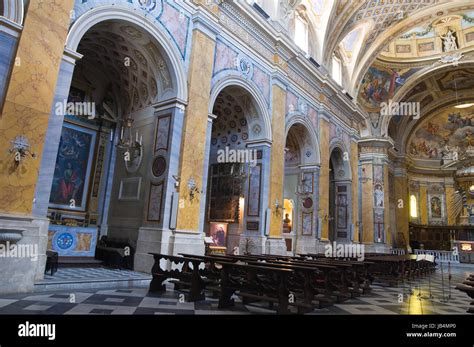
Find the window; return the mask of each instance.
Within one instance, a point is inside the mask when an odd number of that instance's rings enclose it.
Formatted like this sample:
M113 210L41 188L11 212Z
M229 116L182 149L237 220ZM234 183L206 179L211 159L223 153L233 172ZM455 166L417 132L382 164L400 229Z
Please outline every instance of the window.
M411 195L410 198L410 217L412 218L416 218L418 217L417 204L417 200L415 196L416 195Z
M308 53L308 25L306 21L301 16L298 12L295 15L295 38L294 40L297 46L301 48L305 53Z
M332 76L335 81L340 85L342 86L342 68L341 61L335 56L333 56L332 63Z

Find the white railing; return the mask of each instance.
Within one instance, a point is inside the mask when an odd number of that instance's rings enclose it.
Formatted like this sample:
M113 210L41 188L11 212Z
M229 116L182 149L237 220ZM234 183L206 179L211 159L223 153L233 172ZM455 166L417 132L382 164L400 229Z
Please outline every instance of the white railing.
M398 248L392 248L391 251L392 254L395 255L405 255L406 253L406 249Z
M459 254L455 254L457 253L452 251L429 250L424 250L416 249L414 251L416 255L421 254L425 254L432 255L435 257L435 261L437 262L441 262L446 263L448 262L453 263L459 263Z

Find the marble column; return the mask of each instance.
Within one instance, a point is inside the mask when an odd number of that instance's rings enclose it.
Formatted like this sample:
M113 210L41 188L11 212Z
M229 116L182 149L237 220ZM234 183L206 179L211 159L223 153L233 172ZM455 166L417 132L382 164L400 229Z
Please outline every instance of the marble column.
M392 146L391 142L384 138L366 138L359 141L361 170L362 198L362 241L366 246L366 252L388 252L391 245L391 238L389 230L389 193L388 170L388 149Z
M0 272L6 280L0 282L0 292L33 291L34 282L43 277L45 260L45 248L47 237L48 220L40 216L33 216L33 205L48 124L52 107L70 19L69 14L73 7L74 0L66 0L59 2L47 2L39 0L30 0L22 32L18 42L17 55L18 63L13 66L9 83L6 91L4 104L0 120L0 148L5 149L0 152L0 232L4 233L6 229L15 231L21 235L21 239L15 244L25 246L32 250L31 257L4 258L0 266ZM19 163L15 157L19 147L29 149ZM17 148L10 151L14 145Z
M405 248L409 246L409 222L410 218L409 214L410 206L410 200L406 164L403 162L396 164L394 172L395 188L394 186L395 198L395 209L396 220L394 224L396 225L396 238L394 241L397 248Z
M55 104L60 103L67 102L76 61L82 58L82 55L69 50L65 50L60 67L58 79L56 85L53 107L51 109L42 157L38 177L38 183L35 190L35 199L33 205L33 214L39 216L46 216L48 208L52 183L61 135L64 118L64 114L57 114Z
M420 199L419 197L420 215L420 224L423 225L428 225L428 204L427 183L425 182L420 182L419 187L420 195L419 193Z
M320 194L319 210L320 230L320 241L325 242L329 241L329 199L329 186L330 181L329 177L330 159L329 147L330 129L330 124L326 114L322 113L320 116L320 152L321 150L320 161L319 190Z
M351 167L351 171L352 180L351 184L352 192L351 190L352 202L352 222L351 226L352 230L352 242L356 243L360 242L359 237L359 206L358 202L359 190L359 150L357 142L355 140L351 140L350 152Z
M39 0L30 0L23 30L18 45L17 53L20 63L13 66L0 121L0 147L6 149L0 152L0 211L8 213L19 213L28 215L32 213L34 196L47 128L52 105L70 19L69 14L73 7L73 0L46 3ZM35 154L34 158L27 154L19 164L15 160L15 154L8 151L12 146L14 140L24 143L28 142L30 151Z
M245 201L243 222L244 226L239 242L239 248L241 254L245 253L258 254L266 253L266 241L269 234L270 226L266 224L266 218L268 213L273 213L268 210L269 200L269 191L271 183L270 175L271 165L270 167L272 150L271 143L267 140L255 140L247 142L247 149L257 153L257 162L255 167L249 168L250 172L245 187L247 193ZM251 191L257 187L258 192ZM258 205L256 205L256 199L258 199ZM252 203L252 209L249 207Z
M204 252L204 244L202 238L202 222L204 218L204 207L202 192L207 184L207 174L208 168L207 161L210 131L208 112L210 100L211 83L217 27L215 20L211 17L204 19L204 13L199 12L197 16L193 18L194 25L190 63L188 77L188 83L189 97L183 127L183 137L181 145L180 168L179 204L176 229L172 237L174 243L179 243L178 238L185 240L189 243L196 244L197 252ZM190 194L193 185L197 191L193 199ZM214 21L213 26L208 23ZM179 251L177 247L173 252Z
M272 88L272 142L271 153L270 186L268 207L271 211L270 216L270 228L266 248L267 253L278 254L286 254L286 246L282 237L283 201L283 188L285 168L284 160L286 140L285 131L286 87L280 80L280 76L274 76ZM278 203L280 208L277 209L276 204Z
M320 223L319 216L318 217L320 195L319 192L319 175L320 169L319 165L302 165L300 168L300 177L302 174L305 181L303 187L308 187L308 189L304 189L297 197L296 204L297 204L296 208L298 215L294 217L298 218L298 227L296 231L296 253L318 253L318 223ZM311 182L307 183L309 179Z
M21 35L22 26L4 17L0 17L0 115L2 108L9 77L10 76L10 72L15 62L15 51L20 33Z

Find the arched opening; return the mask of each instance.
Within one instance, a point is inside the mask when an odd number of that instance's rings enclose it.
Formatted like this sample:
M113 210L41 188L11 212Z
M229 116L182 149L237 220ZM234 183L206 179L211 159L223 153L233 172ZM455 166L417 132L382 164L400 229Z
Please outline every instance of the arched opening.
M48 132L58 138L57 142L48 146L48 151L54 147L58 150L53 162L42 161L42 176L47 177L48 165L53 168L47 212L51 222L49 230L48 249L58 252L60 257L68 258L79 257L96 258L108 265L114 265L108 249L128 247L128 254L123 255L120 266L132 269L140 229L144 226L150 229L167 227L170 213L169 207L173 186L170 173L177 173L177 164L169 159L179 153L180 139L175 138L173 128L182 128L182 116L175 115L183 110L173 104L156 112L156 107L177 99L178 91L176 72L178 68L172 65L170 57L153 33L120 16L95 23L91 14L89 26L82 24L72 28L68 38L69 43L83 57L76 63L73 73L68 66L61 69L58 85L67 80L66 75L73 76L63 95L56 95L56 114L64 117L64 122L58 127L51 123ZM148 271L146 266L140 261L142 271Z
M283 236L285 240L288 254L311 252L314 246L317 235L318 225L318 210L319 202L318 187L319 169L316 158L318 157L317 147L315 142L315 138L311 136L310 130L303 123L293 123L287 131L285 150L284 206L283 221Z
M331 151L330 161L329 190L329 241L346 242L351 240L350 230L351 220L351 191L350 168L348 164L347 153L342 150L341 147L336 147Z
M264 161L264 154L265 148L261 147L262 141L268 141L266 125L261 109L255 97L244 86L233 84L228 84L217 92L212 108L213 119L210 140L208 182L207 187L204 230L207 236L212 238L211 250L218 253L231 253L240 248L242 252L252 253L252 242L248 242L242 246L241 239L243 234L247 234L257 236L262 229L265 212L263 206L264 170L268 170Z

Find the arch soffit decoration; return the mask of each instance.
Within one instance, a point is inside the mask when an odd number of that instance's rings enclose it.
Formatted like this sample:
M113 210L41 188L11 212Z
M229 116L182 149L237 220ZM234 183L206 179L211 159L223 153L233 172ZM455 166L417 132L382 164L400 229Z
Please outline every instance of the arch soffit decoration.
M147 18L128 8L115 5L107 5L92 9L82 14L74 23L71 27L68 34L65 47L72 52L76 52L81 40L88 30L97 24L109 20L115 20L127 22L135 25L150 35L153 40L155 45L163 51L162 55L170 70L173 81L174 89L174 97L179 103L187 104L188 96L187 80L186 73L183 67L183 63L181 55L173 45L167 34L158 26Z
M436 74L442 73L444 70L448 70L454 67L450 64L445 65L442 64L438 65L430 65L426 67L412 75L400 89L396 93L393 98L393 102L401 102L410 90L415 86ZM382 126L381 124L382 133L388 134L388 130L392 116L387 114L382 120ZM466 67L464 68L474 67L474 58L459 62L458 66L455 68L459 68ZM422 112L426 115L430 114L433 108L434 107L427 107L427 112ZM426 106L436 105L439 101L434 101ZM424 119L423 114L421 119Z
M350 160L344 160L344 153L348 153L349 156L350 152L348 151L344 142L337 138L335 138L330 141L329 148L329 159L330 161L334 153L339 152L341 152L340 153L342 157L340 158L344 169L344 176L339 178L341 180L352 180L352 173Z
M291 128L295 125L300 125L304 128L310 142L311 149L315 152L315 158L311 163L307 162L301 164L308 165L320 165L320 150L318 137L315 131L313 126L306 116L299 112L296 112L292 117L287 119L285 127L285 140L288 136ZM301 139L299 139L300 143L301 148ZM301 158L304 158L303 154Z
M227 76L215 83L212 88L210 96L210 100L208 108L208 114L211 115L217 98L221 91L228 87L236 87L243 90L249 94L258 114L258 123L261 127L261 132L257 135L255 134L249 129L252 134L249 139L253 141L258 140L267 141L271 143L272 139L272 129L268 105L258 88L253 82L238 76ZM248 122L249 127L252 125Z
M423 23L428 22L447 15L467 11L474 8L472 1L468 0L457 0L459 1L446 2L425 8L403 20L387 30L385 34L380 36L365 50L365 54L357 59L356 66L351 83L350 88L352 95L358 95L360 85L359 83L366 72L386 44L395 39L405 32Z

